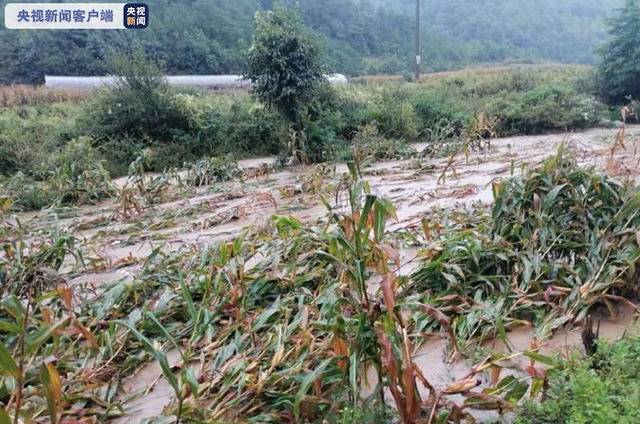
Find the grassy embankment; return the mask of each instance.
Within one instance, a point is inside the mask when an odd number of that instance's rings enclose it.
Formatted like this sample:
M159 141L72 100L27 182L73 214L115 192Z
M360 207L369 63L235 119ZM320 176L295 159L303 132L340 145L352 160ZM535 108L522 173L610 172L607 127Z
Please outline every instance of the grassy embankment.
M0 129L0 170L3 192L14 199L15 208L35 209L54 204L94 201L111 194L106 182L108 178L127 174L132 163L144 153L144 170L161 172L173 168L181 168L205 158L230 155L236 158L259 155L272 155L284 152L295 140L312 158L328 161L351 158L354 142L377 158L390 158L412 154L406 147L410 141L430 142L429 154L445 155L458 148L464 140L477 134L484 136L501 136L571 130L606 124L610 114L589 92L590 70L583 67L545 66L442 74L425 77L421 84L397 83L371 83L339 87L319 94L307 123L303 141L291 132L279 116L256 102L246 93L219 94L191 91L179 92L151 81L144 81L99 94L63 93L19 87L1 88Z

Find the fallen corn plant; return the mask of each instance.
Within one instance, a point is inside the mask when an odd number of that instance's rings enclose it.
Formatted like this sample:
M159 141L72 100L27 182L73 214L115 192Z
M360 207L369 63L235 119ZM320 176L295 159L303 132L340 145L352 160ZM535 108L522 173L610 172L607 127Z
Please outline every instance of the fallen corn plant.
M86 341L93 348L97 348L96 339L86 326L85 322L75 314L73 303L73 293L58 272L69 256L73 257L82 264L82 255L74 248L75 240L69 236L61 236L55 240L28 244L21 240L2 241L3 254L0 260L0 384L5 422L12 416L13 423L42 419L47 414L50 422L57 423L64 406L62 380L58 364L58 352L64 352L81 339ZM66 343L60 341L64 333L69 336ZM35 388L42 389L34 398Z
M38 298L16 290L3 305L1 341L10 355L0 355L8 366L1 376L3 387L12 389L0 393L9 416L72 421L109 419L127 414L128 399L145 393L123 393L121 387L125 378L138 379L137 370L148 361L158 361L164 378L143 384L151 389L158 384L168 384L175 400L156 414L185 421L260 422L314 422L357 419L363 422L391 422L398 417L403 423L470 420L469 408L491 408L502 411L512 408L518 394L524 394L523 382L503 382L503 391L476 391L477 375L489 368L476 368L464 380L445 388L434 387L412 359L420 340L416 322L434 318L453 335L449 319L438 309L401 296L408 281L398 273L399 256L385 223L395 215L391 203L372 195L366 182L360 180L354 165L349 184L345 185L346 207L333 211L323 227L306 226L292 217L275 216L268 226L201 250L186 248L168 254L156 248L131 280L116 281L97 292L88 287L68 287L62 274L45 271L47 266L58 270L74 250L57 243L30 246L28 268L53 275L55 282L44 285ZM20 271L23 260L12 252L1 264L13 287L33 287L31 274ZM28 320L11 311L10 305L31 305ZM181 353L181 363L171 366L166 358L175 351ZM460 395L471 400L466 404L457 404L449 398ZM412 319L413 308L419 308L419 319ZM378 381L367 376L374 370ZM28 347L36 339L39 348ZM25 372L15 373L21 363Z
M242 173L238 166L237 161L230 156L216 157L205 158L190 164L185 164L186 173L184 180L187 185L197 187L210 185L214 183L225 182L240 178Z
M640 195L635 187L624 185L592 169L579 168L568 149L561 147L557 155L546 161L543 166L521 177L514 177L494 184L495 202L490 214L480 211L474 226L456 225L435 235L430 233L424 247L424 265L414 274L405 294L441 309L451 318L458 337L467 340L499 336L505 340L508 329L522 324L533 325L544 335L565 325L582 322L598 305L604 307L615 315L615 303L625 303L637 308L630 300L638 296L638 265L640 261ZM432 224L427 228L439 227Z
M487 151L491 148L490 139L497 137L496 127L498 126L499 122L498 118L494 117L487 117L484 113L480 113L466 124L460 137L460 142L453 146L455 150L449 157L438 179L438 184L445 184L447 180L447 174L450 170L454 178L458 178L456 170L454 165L458 156L463 153L468 162L471 151ZM425 153L430 151L428 148Z

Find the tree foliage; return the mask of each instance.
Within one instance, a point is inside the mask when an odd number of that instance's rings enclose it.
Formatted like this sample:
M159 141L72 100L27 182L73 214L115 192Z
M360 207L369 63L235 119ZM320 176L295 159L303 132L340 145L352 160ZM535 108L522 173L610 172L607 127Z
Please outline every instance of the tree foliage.
M273 8L272 0L154 0L151 5L151 27L143 31L15 31L0 27L0 83L23 82L41 82L44 75L101 75L108 72L109 66L105 59L112 50L120 52L141 47L149 56L162 60L169 74L218 74L241 73L245 64L242 52L249 47L253 33L252 18L257 11ZM521 61L553 61L565 63L595 63L595 50L606 37L605 19L610 11L622 4L622 0L540 0L526 2L519 0L425 0L422 20L425 69L439 71L473 64ZM331 71L353 75L377 73L399 73L412 69L415 0L282 0L286 5L297 7L305 24L322 37L331 48L327 51ZM5 11L0 7L0 20Z
M245 77L252 80L254 93L258 98L276 109L290 120L294 121L299 117L300 109L311 97L323 79L323 70L320 46L312 34L308 32L295 12L282 6L276 6L273 10L256 13L256 27L252 45L247 54L247 71Z
M613 102L624 102L627 97L640 98L640 4L638 0L627 0L624 7L618 11L617 15L610 23L611 40L601 49L602 62L599 69L602 93L604 97Z

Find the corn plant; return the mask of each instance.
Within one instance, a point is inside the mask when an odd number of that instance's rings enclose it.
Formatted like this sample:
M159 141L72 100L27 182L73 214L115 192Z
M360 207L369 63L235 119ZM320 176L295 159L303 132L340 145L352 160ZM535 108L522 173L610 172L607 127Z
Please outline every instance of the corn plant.
M54 359L56 348L48 344L52 340L59 344L60 333L73 326L86 340L95 341L93 335L74 314L72 304L72 294L58 273L67 255L75 256L77 261L82 261L82 256L75 250L73 237L63 236L52 243L27 245L22 239L3 243L4 256L0 261L0 274L3 280L0 307L0 317L2 325L2 336L0 340L0 373L4 389L14 388L5 408L7 416L13 410L13 423L18 424L21 415L28 417L41 415L43 408L37 401L25 405L25 389L28 385L31 391L41 389L41 394L46 400L46 409L52 423L58 422L63 403L63 384Z
M184 179L188 185L197 187L210 185L214 183L231 181L240 177L242 173L238 167L237 162L230 156L224 157L214 157L201 159L194 163L185 165L186 175Z
M453 229L430 242L430 248L437 252L413 276L412 291L432 299L438 307L450 310L461 308L465 311L456 321L457 335L466 340L497 335L504 338L509 328L532 322L539 327L543 335L568 324L582 322L596 306L602 305L614 314L616 302L630 303L627 298L634 290L635 269L640 260L640 246L638 242L640 197L637 191L595 171L578 167L567 148L561 147L557 155L526 175L495 183L494 188L495 201L490 214L482 214L479 225L471 228L465 225Z

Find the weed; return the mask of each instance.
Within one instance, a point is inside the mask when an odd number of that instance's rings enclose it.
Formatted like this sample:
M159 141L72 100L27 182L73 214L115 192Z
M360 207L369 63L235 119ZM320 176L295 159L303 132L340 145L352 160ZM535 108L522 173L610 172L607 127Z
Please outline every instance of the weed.
M575 355L569 359L562 362L552 374L547 392L546 400L542 403L527 402L518 415L516 423L520 424L539 423L610 422L636 422L640 417L635 406L640 399L640 390L638 386L640 342L637 338L629 338L610 345L602 342L599 346L599 353L593 357L585 359Z

